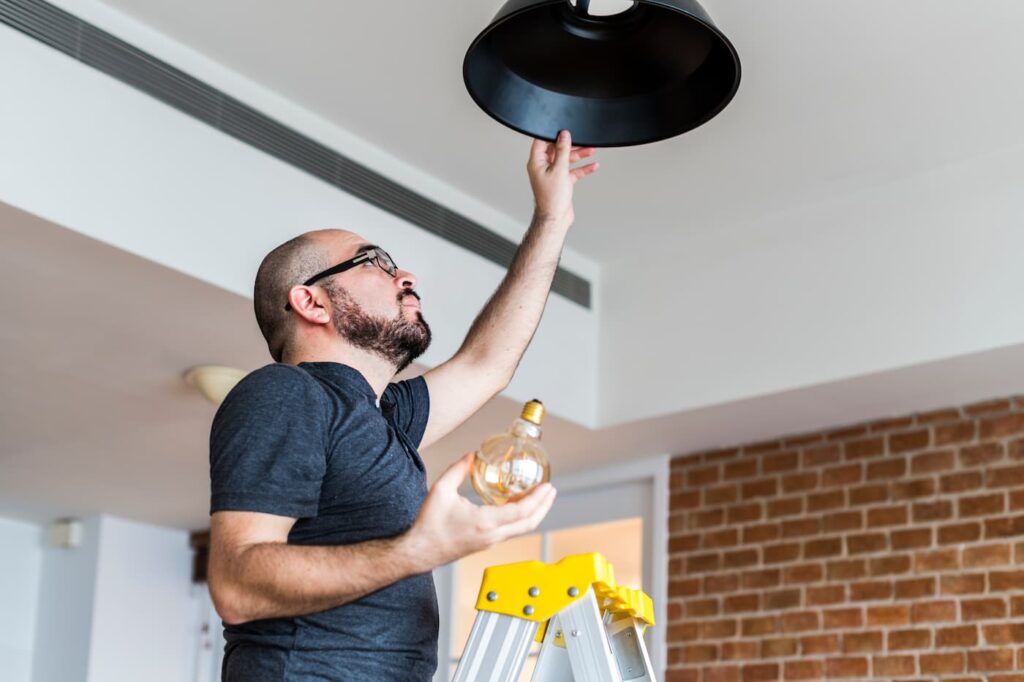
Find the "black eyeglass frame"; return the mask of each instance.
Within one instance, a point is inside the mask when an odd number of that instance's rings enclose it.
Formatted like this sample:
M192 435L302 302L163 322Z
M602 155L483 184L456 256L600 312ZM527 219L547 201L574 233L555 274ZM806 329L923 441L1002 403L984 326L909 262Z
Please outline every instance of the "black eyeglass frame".
M303 282L301 286L309 286L324 278L347 271L367 261L371 261L390 276L395 277L398 271L398 267L388 253L378 247L371 247L351 258L314 275ZM284 305L284 310L291 311L290 301Z

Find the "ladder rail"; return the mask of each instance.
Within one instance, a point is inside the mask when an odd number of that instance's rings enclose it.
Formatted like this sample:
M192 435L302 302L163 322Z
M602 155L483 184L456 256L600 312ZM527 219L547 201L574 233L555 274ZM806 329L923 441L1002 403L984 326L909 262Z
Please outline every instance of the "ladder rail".
M479 611L474 622L469 638L453 678L453 682L518 682L538 626L535 622L501 614Z
M563 639L560 619L557 615L549 621L542 646L539 653L537 663L530 682L562 682L575 679L568 654L563 643L555 643Z
M595 594L591 589L580 599L559 611L558 616L574 679L579 682L622 682Z

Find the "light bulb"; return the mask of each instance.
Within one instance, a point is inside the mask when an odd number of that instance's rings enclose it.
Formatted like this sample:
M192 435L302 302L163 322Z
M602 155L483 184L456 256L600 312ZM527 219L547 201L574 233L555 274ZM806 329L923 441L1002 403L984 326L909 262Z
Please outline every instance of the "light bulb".
M501 505L519 498L538 485L549 480L549 463L546 451L540 442L541 434L540 425L544 415L544 408L540 401L532 400L525 405L520 418L515 420L508 431L488 438L476 453L472 476L473 486L479 496L488 504Z

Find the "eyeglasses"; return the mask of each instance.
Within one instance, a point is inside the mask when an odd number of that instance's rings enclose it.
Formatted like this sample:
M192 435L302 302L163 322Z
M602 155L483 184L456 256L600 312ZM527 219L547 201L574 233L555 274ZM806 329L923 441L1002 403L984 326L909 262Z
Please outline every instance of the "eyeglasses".
M333 275L341 273L353 268L362 263L373 262L391 277L396 277L398 270L397 266L387 252L377 247L370 247L352 258L314 275L303 282L303 286L309 286L320 280ZM287 312L292 309L289 301L284 308Z

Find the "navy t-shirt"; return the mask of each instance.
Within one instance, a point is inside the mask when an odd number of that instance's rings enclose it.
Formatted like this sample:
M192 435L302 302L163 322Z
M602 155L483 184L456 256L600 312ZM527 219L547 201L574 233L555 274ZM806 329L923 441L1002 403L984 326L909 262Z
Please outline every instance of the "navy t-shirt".
M287 539L290 545L343 545L400 535L411 526L427 493L426 470L416 449L425 431L429 410L427 383L421 377L388 385L377 407L375 391L357 370L339 363L319 362L298 365L272 364L250 374L231 391L216 414L211 433L211 511L252 511L298 518ZM409 577L341 607L299 617L270 619L225 626L226 647L222 678L229 682L356 680L430 680L436 668L438 623L436 595L431 573Z

